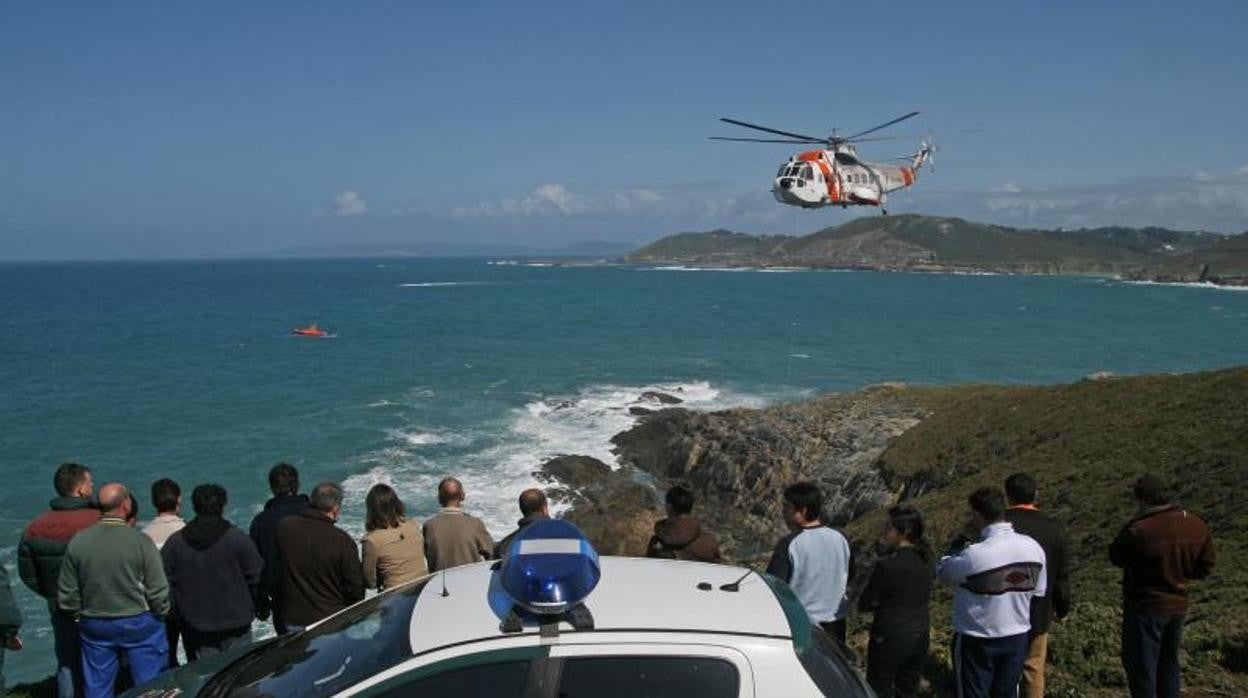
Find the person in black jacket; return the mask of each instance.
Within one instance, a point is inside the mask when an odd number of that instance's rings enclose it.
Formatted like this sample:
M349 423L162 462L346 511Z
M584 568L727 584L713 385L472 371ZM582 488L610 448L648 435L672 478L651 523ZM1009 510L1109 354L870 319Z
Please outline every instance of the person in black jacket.
M263 562L252 540L222 516L228 495L223 487L213 484L202 484L193 489L192 502L196 517L186 526L168 538L161 551L164 568L172 591L173 603L180 618L184 647L189 661L220 652L250 639L251 624L255 614L255 596L259 585Z
M270 488L274 496L266 502L264 510L255 516L250 525L250 535L264 562L257 598L257 616L262 620L267 619L272 611L275 630L280 634L286 634L287 628L280 611L281 605L276 597L279 591L282 566L276 544L276 534L279 522L288 516L299 513L308 507L308 496L299 494L299 473L293 465L284 462L276 464L270 471L268 477Z
M1032 598L1030 611L1029 647L1018 694L1024 698L1043 698L1044 694L1048 633L1053 618L1064 619L1070 611L1070 598L1068 540L1066 532L1060 524L1039 511L1037 504L1037 490L1035 480L1027 473L1018 473L1006 478L1004 487L1009 506L1005 516L1017 532L1031 537L1040 544L1045 553L1046 595Z
M873 613L867 661L867 681L880 698L917 696L919 687L920 673L928 651L930 636L929 601L934 573L931 553L924 538L924 522L920 511L910 507L899 506L891 508L879 543L880 555L859 601L859 611Z
M284 518L278 527L276 539L282 566L279 598L282 604L280 611L290 631L298 631L363 599L365 592L359 549L354 539L346 532L335 526L340 514L343 495L342 489L337 483L326 482L317 485L311 492L308 508L298 514Z

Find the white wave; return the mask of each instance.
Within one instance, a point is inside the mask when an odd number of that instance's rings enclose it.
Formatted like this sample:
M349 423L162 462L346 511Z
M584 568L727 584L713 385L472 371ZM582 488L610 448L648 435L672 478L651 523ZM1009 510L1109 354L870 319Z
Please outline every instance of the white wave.
M394 406L394 403L386 399L382 399L367 404L366 407L371 408L378 408L383 407Z
M800 353L792 353L787 356L792 357L790 358L808 359L812 358L810 354Z
M386 432L392 440L400 442L410 446L420 446L449 443L454 440L451 435L429 432L410 432L397 429L388 429Z
M1248 291L1248 286L1243 286L1221 285L1208 282L1168 282L1146 281L1121 281L1120 283L1131 285L1147 286L1176 287L1204 289L1224 291Z
M399 284L400 287L417 288L450 287L465 286L475 286L488 285L487 282L473 281L441 281L437 282L419 282L403 283Z
M516 497L525 488L546 486L532 475L544 461L559 455L572 454L591 456L618 468L609 438L634 426L639 418L628 411L631 406L657 407L654 401L641 398L646 391L660 392L682 399L680 407L697 410L764 406L768 398L734 392L700 381L631 386L594 385L573 394L541 396L507 412L489 434L479 432L467 437L414 429L388 431L389 442L355 460L358 472L342 482L346 497L342 525L355 536L363 534L364 498L371 486L383 481L395 488L413 516L423 519L437 511L436 488L440 479L451 474L462 481L467 495L465 506L469 512L482 518L496 540L511 532L518 517ZM431 439L447 438L439 443L453 452L439 454L436 459L420 453Z

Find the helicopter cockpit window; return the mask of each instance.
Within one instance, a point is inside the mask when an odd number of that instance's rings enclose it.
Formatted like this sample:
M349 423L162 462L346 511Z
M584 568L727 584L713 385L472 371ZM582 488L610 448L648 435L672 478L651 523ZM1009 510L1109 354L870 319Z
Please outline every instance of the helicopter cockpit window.
M849 165L857 164L858 161L852 156L846 153L837 152L834 156L838 164Z

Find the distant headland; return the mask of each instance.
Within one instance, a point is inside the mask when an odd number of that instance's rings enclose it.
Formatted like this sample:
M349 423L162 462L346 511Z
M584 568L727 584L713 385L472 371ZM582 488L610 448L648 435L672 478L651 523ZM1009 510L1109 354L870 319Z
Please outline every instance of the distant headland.
M665 237L627 255L623 261L638 264L672 264L707 268L774 267L954 273L1045 274L1103 275L1134 281L1248 286L1248 232L1233 236L1156 228L1109 227L1074 230L1019 229L952 218L917 215L897 215L861 218L803 236L753 235L721 229L705 232L684 232Z

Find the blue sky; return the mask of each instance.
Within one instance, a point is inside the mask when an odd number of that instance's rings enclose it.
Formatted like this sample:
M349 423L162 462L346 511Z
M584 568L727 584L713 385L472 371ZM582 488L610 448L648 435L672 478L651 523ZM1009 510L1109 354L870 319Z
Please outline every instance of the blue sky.
M4 2L0 14L0 259L233 256L339 245L414 244L422 241L551 246L582 240L646 241L670 232L726 227L753 232L805 233L871 211L803 211L781 206L766 191L789 146L716 143L708 135L748 135L716 121L724 115L803 132L862 129L917 108L925 113L893 132L937 135L937 167L889 208L1035 226L1128 224L1239 232L1248 229L1248 41L1248 2L1223 2L1019 3L642 3L222 2ZM861 150L882 160L914 149L903 140Z

